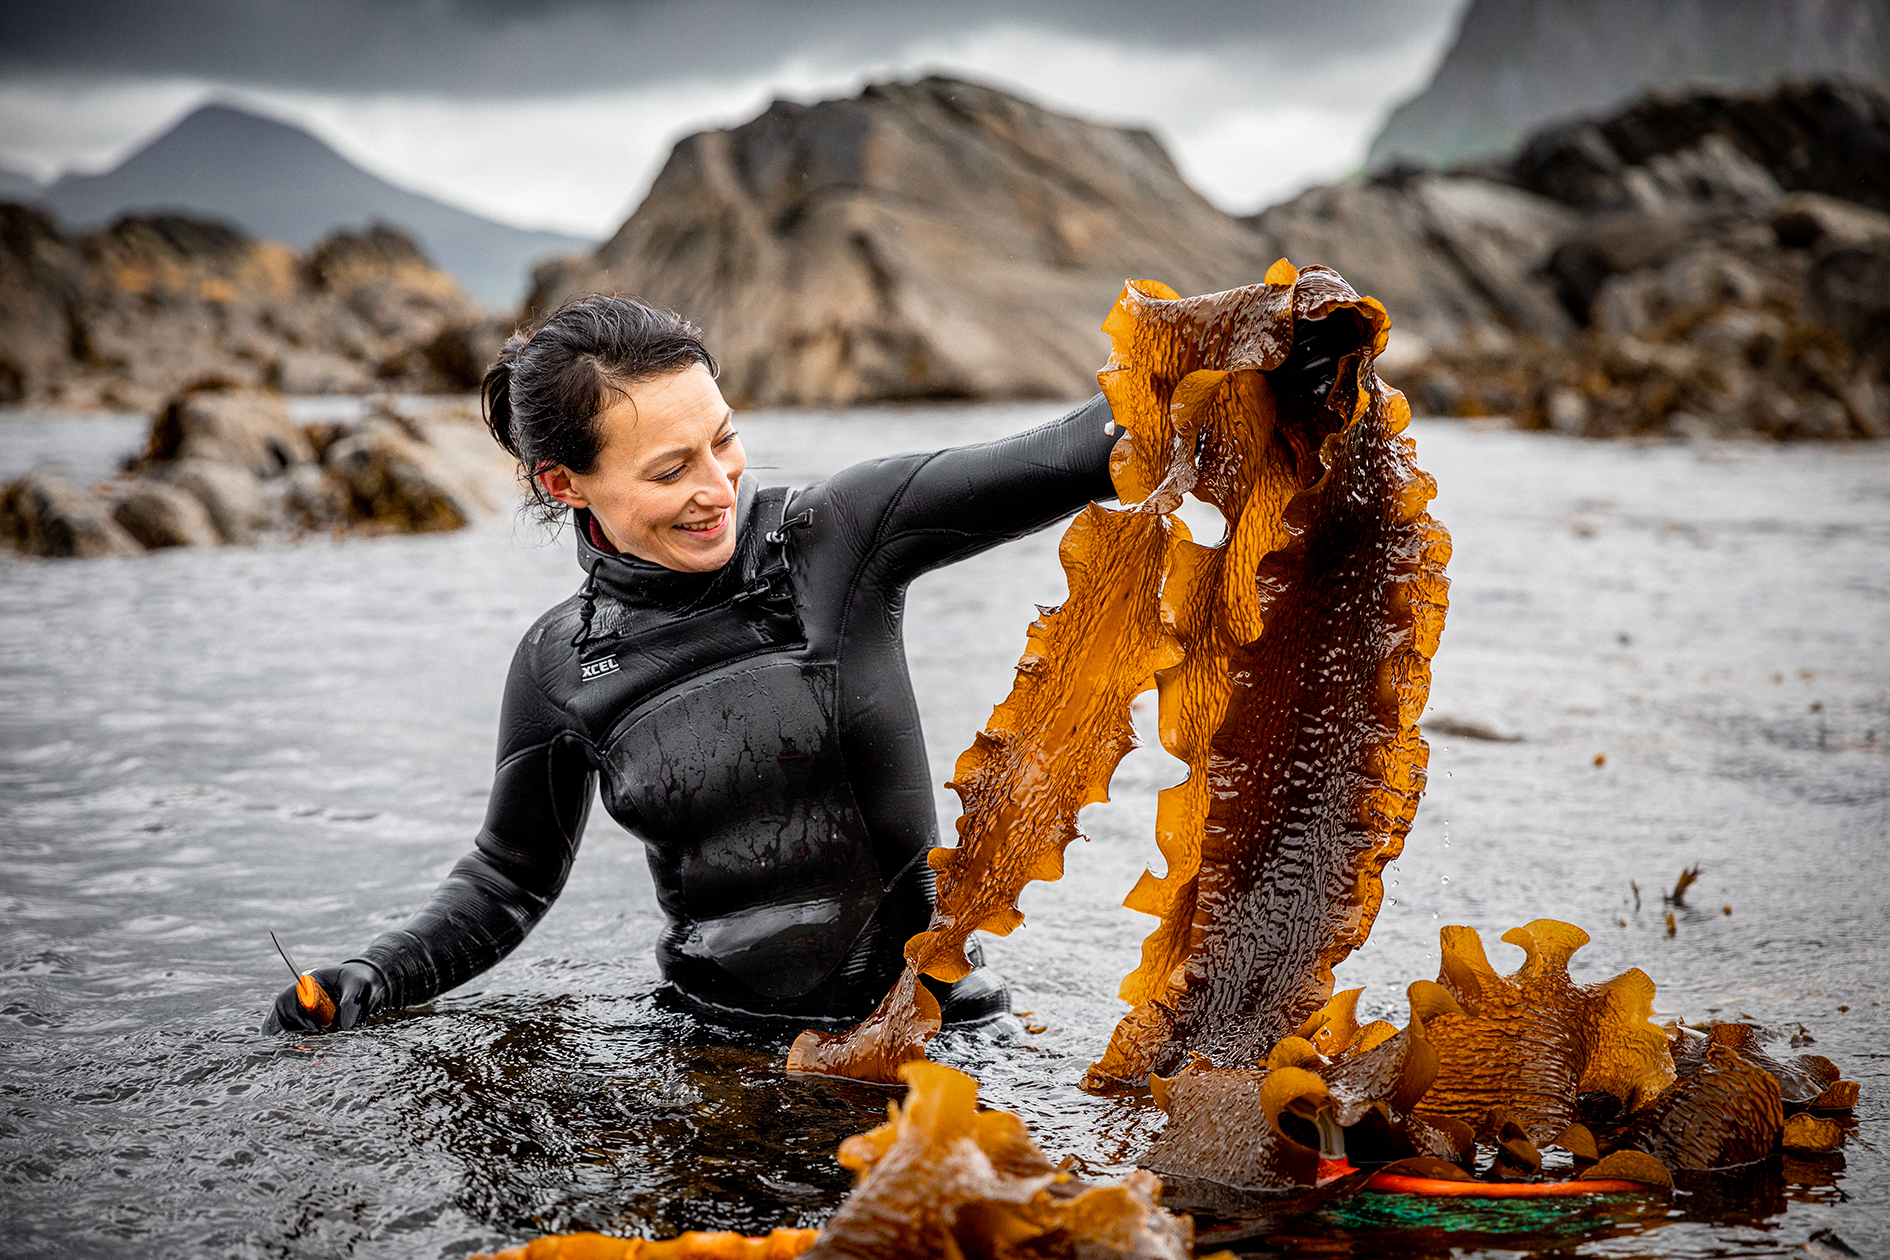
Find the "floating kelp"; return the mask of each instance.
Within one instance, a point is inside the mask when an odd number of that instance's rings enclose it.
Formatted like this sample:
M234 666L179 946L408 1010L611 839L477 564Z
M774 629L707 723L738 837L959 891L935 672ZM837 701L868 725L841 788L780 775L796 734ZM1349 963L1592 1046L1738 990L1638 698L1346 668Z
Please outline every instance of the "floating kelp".
M1370 370L1389 327L1383 308L1322 267L1298 271L1281 259L1259 285L1189 300L1154 282L1131 282L1103 325L1114 351L1099 380L1123 429L1110 469L1123 509L1086 508L1062 541L1070 598L1033 624L1014 689L960 761L952 784L965 804L958 847L932 852L940 893L932 926L906 945L907 969L877 1010L850 1034L803 1033L790 1052L789 1069L891 1081L900 1064L922 1057L939 1015L919 975L954 981L968 970L963 945L973 929L1005 934L1022 922L1016 895L1029 880L1057 878L1081 807L1105 799L1109 775L1133 742L1128 703L1151 685L1158 687L1161 742L1188 765L1189 778L1162 794L1156 824L1167 875L1145 874L1125 903L1161 919L1121 992L1135 1005L1086 1084L1142 1083L1152 1066L1172 1071L1196 1048L1251 1067L1331 996L1331 967L1365 939L1382 896L1381 869L1400 849L1421 791L1426 750L1416 726L1442 621L1448 537L1423 511L1436 485L1410 463L1409 410ZM1174 514L1189 492L1220 510L1228 535L1213 547L1194 542Z
M1428 1115L1454 1117L1475 1126L1497 1107L1512 1113L1532 1142L1546 1143L1578 1120L1577 1097L1588 1091L1605 1091L1630 1111L1664 1090L1675 1078L1665 1032L1651 1022L1654 983L1637 968L1597 986L1579 985L1568 976L1568 961L1590 938L1576 926L1549 920L1538 920L1501 937L1525 950L1525 962L1511 977L1500 976L1491 968L1477 933L1465 927L1447 927L1441 932L1442 960L1439 981L1459 1003L1463 1013L1432 1020L1427 1030L1439 1056L1438 1079L1420 1108Z
M1473 930L1443 928L1441 982L1416 981L1407 992L1412 1017L1404 1029L1369 1043L1356 1023L1356 992L1338 995L1293 1035L1276 1042L1262 1068L1217 1068L1200 1054L1173 1080L1150 1077L1155 1098L1170 1119L1141 1162L1159 1172L1226 1183L1247 1191L1305 1189L1326 1185L1353 1167L1382 1169L1364 1188L1426 1194L1560 1195L1672 1186L1674 1172L1739 1167L1787 1151L1815 1155L1837 1150L1847 1123L1820 1112L1844 1109L1856 1096L1829 1061L1813 1054L1780 1061L1764 1052L1752 1027L1724 1023L1701 1033L1651 1023L1653 983L1637 970L1595 986L1572 981L1566 964L1588 938L1570 924L1541 919L1502 937L1525 950L1525 962L1511 977L1494 973ZM1545 1172L1547 1147L1560 1147L1574 1163L1573 1174ZM1782 1090L1792 1094L1797 1112L1787 1122Z
M855 1190L830 1219L810 1257L856 1257L867 1260L893 1255L921 1260L930 1257L1136 1257L1140 1260L1183 1260L1192 1254L1192 1230L1187 1218L1171 1215L1160 1207L1161 1182L1142 1171L1112 1185L1088 1185L1052 1165L1036 1147L1022 1121L1010 1113L976 1110L977 1084L961 1071L916 1061L900 1069L911 1090L904 1105L891 1105L888 1123L842 1144L840 1161L861 1176Z

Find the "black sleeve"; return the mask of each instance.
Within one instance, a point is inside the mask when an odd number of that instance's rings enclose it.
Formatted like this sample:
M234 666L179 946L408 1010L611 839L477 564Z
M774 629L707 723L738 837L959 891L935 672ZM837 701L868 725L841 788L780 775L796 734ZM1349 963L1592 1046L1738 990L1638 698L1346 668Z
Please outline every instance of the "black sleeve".
M876 519L851 522L870 542L867 550L899 580L909 580L931 568L965 558L1063 519L1088 503L1116 497L1109 475L1109 457L1119 434L1104 396L1100 395L1053 422L999 440L859 465L835 475L828 484L835 501Z
M582 742L569 732L561 711L545 697L530 666L535 633L529 636L512 663L503 706L498 760L485 823L470 853L459 861L426 905L406 924L375 939L361 957L380 971L389 989L381 1010L419 1004L481 973L511 952L541 919L561 891L574 860L593 793L595 774Z

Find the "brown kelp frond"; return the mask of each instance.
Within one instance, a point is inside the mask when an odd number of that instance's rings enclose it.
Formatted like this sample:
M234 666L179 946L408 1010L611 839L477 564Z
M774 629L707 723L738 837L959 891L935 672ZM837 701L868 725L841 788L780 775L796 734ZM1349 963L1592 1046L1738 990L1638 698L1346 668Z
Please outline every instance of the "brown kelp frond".
M1104 383L1125 414L1155 416L1172 397L1177 431L1203 434L1195 492L1221 509L1230 533L1222 547L1181 552L1163 596L1183 659L1160 677L1164 745L1189 766L1189 778L1162 794L1157 830L1168 873L1146 873L1124 904L1161 918L1121 996L1136 1004L1085 1081L1090 1089L1142 1081L1152 1069L1171 1072L1196 1048L1229 1066L1255 1066L1331 994L1331 967L1365 939L1382 897L1382 866L1399 852L1421 789L1427 750L1417 729L1445 604L1448 537L1423 511L1436 485L1411 464L1404 399L1378 382L1370 367L1388 326L1383 310L1326 268L1274 268L1267 285L1180 301L1131 285L1108 323L1119 367ZM1190 394L1186 369L1230 375ZM1246 434L1245 442L1215 444L1221 434Z
M1369 370L1388 325L1382 308L1321 267L1297 271L1282 259L1258 286L1186 300L1155 282L1131 281L1105 323L1113 357L1098 377L1123 429L1110 466L1123 510L1091 506L1073 522L1061 548L1070 598L1034 624L1013 691L960 760L951 784L965 801L957 846L929 855L939 878L939 903L931 926L906 944L907 974L860 1029L844 1035L805 1033L790 1051L789 1069L891 1081L899 1064L922 1056L937 1018L919 1007L917 973L953 981L969 970L963 946L974 929L1006 934L1022 921L1016 897L1028 881L1058 879L1079 809L1105 798L1110 774L1133 742L1127 703L1151 683L1159 689L1161 742L1188 765L1188 779L1162 794L1157 827L1166 874L1145 873L1126 903L1160 919L1122 993L1138 1005L1092 1082L1144 1078L1153 1053L1178 1062L1170 1023L1207 939L1228 925L1197 894L1210 799L1230 786L1208 768L1231 751L1221 736L1243 687L1256 691L1247 706L1299 701L1298 717L1347 695L1343 720L1370 723L1369 731L1316 731L1303 749L1268 748L1311 760L1299 793L1336 774L1358 780L1360 789L1315 807L1318 848L1339 844L1327 864L1357 869L1305 896L1336 903L1298 906L1316 922L1310 953L1274 940L1264 966L1311 972L1284 994L1260 997L1291 1030L1326 998L1331 965L1363 939L1379 901L1378 871L1402 842L1422 779L1423 744L1415 729L1441 618L1447 538L1421 511L1435 484L1409 466L1408 409ZM1333 654L1303 633L1314 617L1357 619L1357 661L1329 688L1305 687ZM1213 547L1194 541L1173 514L1190 493L1220 509L1228 531ZM1235 967L1214 998L1257 980L1252 966ZM1256 640L1283 640L1265 661L1241 665ZM1263 826L1302 826L1286 812ZM1309 589L1338 574L1331 591Z
M1651 1021L1653 985L1638 969L1596 986L1578 984L1568 975L1568 961L1589 939L1578 927L1551 920L1537 920L1502 937L1526 951L1523 965L1507 978L1494 972L1473 929L1452 926L1441 930L1440 984L1463 1006L1463 1015L1437 1017L1427 1027L1439 1055L1438 1079L1420 1110L1477 1124L1495 1107L1511 1112L1534 1143L1547 1142L1577 1120L1576 1097L1589 1090L1604 1090L1631 1109L1656 1096L1675 1079L1665 1033Z
M960 1071L926 1062L914 1062L900 1071L910 1090L905 1103L890 1106L888 1122L841 1145L840 1161L859 1175L856 1187L822 1230L810 1258L901 1256L958 1260L963 1257L1134 1257L1150 1260L1187 1260L1193 1245L1188 1218L1172 1216L1159 1206L1160 1180L1141 1171L1114 1185L1086 1185L1049 1164L1014 1114L977 1111L977 1084Z
M1843 1110L1855 1105L1857 1091L1855 1083L1841 1081L1839 1068L1826 1056L1809 1054L1780 1059L1764 1051L1759 1029L1746 1023L1718 1022L1707 1025L1704 1036L1676 1027L1669 1034L1676 1069L1682 1077L1691 1075L1703 1065L1709 1046L1724 1046L1773 1077L1780 1087L1781 1104L1788 1115L1810 1108L1821 1110Z
M1302 1037L1287 1037L1274 1046L1264 1068L1215 1068L1199 1053L1174 1078L1150 1077L1157 1101L1170 1118L1143 1162L1157 1171L1252 1189L1273 1190L1316 1186L1322 1179L1321 1150L1361 1167L1421 1156L1465 1165L1473 1153L1474 1135L1468 1127L1452 1121L1434 1122L1413 1112L1430 1087L1437 1068L1436 1054L1425 1037L1426 1020L1458 1011L1457 1002L1431 981L1418 981L1408 989L1412 1017L1406 1027L1382 1043L1331 1062Z

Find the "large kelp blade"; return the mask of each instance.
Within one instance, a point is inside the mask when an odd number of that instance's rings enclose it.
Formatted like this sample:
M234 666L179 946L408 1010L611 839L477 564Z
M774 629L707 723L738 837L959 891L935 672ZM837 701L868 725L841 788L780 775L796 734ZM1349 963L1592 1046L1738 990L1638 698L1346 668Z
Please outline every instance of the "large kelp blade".
M958 762L953 783L964 804L957 847L934 849L928 859L938 874L939 898L930 928L906 942L906 970L876 1011L858 1028L839 1035L808 1030L789 1051L788 1070L894 1082L900 1065L920 1058L939 1025L939 1007L917 980L921 974L952 982L968 972L965 944L974 929L1006 935L1023 920L1016 900L1027 882L1060 878L1065 845L1077 838L1076 815L1085 805L1104 800L1114 767L1135 743L1128 705L1174 657L1159 616L1159 592L1169 544L1169 522L1158 512L1090 507L1075 518L1060 547L1070 593L1064 604L1033 623L1012 691Z
M1128 904L1165 915L1124 995L1142 998L1086 1081L1094 1087L1173 1070L1194 1050L1225 1066L1253 1066L1330 997L1332 967L1365 940L1382 897L1382 867L1400 851L1423 787L1427 749L1417 729L1446 600L1447 535L1424 511L1436 484L1412 464L1405 401L1376 380L1369 364L1385 338L1383 310L1325 269L1310 268L1296 277L1285 335L1267 341L1274 353L1260 366L1269 408L1220 418L1222 426L1259 433L1241 477L1248 497L1239 521L1266 544L1223 560L1222 589L1239 592L1248 607L1216 609L1234 633L1218 668L1226 697L1200 775L1200 841L1187 889L1140 885ZM1216 329L1226 324L1175 304L1144 301L1134 312L1159 329ZM1203 458L1200 482L1232 480ZM1247 289L1193 302L1255 300Z

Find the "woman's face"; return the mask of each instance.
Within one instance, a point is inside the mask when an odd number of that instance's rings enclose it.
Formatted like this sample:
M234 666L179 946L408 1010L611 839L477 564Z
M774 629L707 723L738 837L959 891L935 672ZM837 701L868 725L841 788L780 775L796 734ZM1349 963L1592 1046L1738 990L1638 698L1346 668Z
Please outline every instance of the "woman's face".
M560 465L539 475L546 490L565 504L590 509L606 537L619 551L678 571L703 572L718 569L732 557L736 542L735 503L746 458L727 406L712 375L700 364L639 382L614 398L597 419L602 445L592 470L580 475Z

